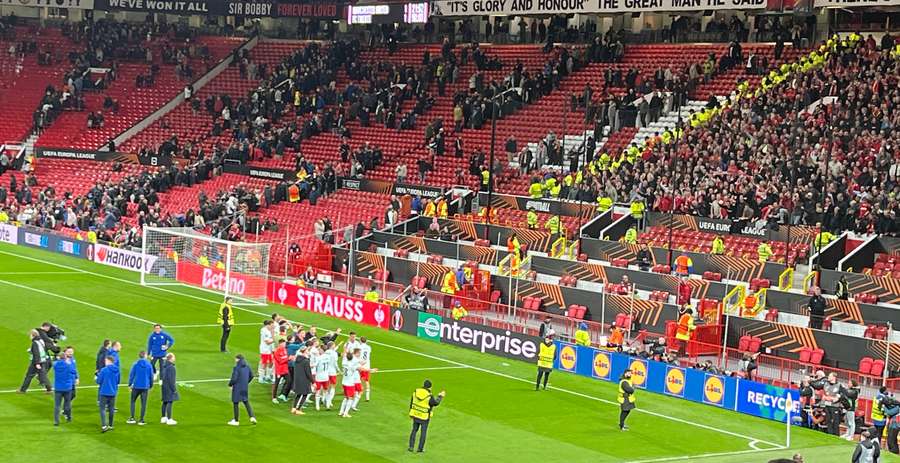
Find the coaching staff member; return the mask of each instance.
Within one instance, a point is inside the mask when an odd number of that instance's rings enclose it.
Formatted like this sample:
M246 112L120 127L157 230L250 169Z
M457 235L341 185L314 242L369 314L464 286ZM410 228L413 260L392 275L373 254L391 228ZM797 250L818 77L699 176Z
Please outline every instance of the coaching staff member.
M226 297L224 301L220 306L218 310L218 316L217 323L221 325L222 329L222 335L220 341L220 352L227 352L226 347L231 330L235 323L233 312L232 301L232 297Z
M635 400L634 396L635 390L631 382L632 372L629 368L623 372L623 373L618 386L618 395L617 400L620 405L619 428L623 431L627 431L628 427L625 425L625 421L630 412L635 408Z
M427 434L428 425L433 414L433 408L439 405L445 396L445 391L441 391L436 397L432 395L431 389L432 383L426 379L422 387L415 390L411 398L410 403L409 415L412 419L413 423L409 441L408 451L413 453L416 435L421 427L421 433L419 437L418 452L424 452L424 448Z

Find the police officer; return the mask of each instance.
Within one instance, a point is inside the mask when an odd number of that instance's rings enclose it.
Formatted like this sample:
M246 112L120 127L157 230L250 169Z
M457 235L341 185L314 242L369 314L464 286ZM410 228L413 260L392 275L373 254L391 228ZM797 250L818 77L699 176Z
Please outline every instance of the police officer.
M618 386L618 395L617 400L620 405L619 426L620 430L627 432L628 428L625 424L625 421L630 412L635 408L635 400L634 396L635 390L631 382L632 372L630 369L626 369L623 373Z
M227 352L226 347L230 332L235 323L232 305L232 297L226 297L224 301L220 306L218 312L218 318L217 322L222 326L222 335L220 341L220 352Z
M433 408L439 405L445 396L445 391L441 391L436 397L432 394L431 389L432 385L431 381L426 379L421 388L417 388L413 393L410 402L409 415L413 422L409 440L408 451L413 453L415 440L417 432L421 429L421 433L419 437L418 452L423 452L427 434L428 425L433 414Z
M544 341L540 346L538 361L538 373L535 388L536 391L540 389L542 380L543 380L543 389L546 390L549 377L552 370L554 358L555 358L556 346L550 336L544 337Z

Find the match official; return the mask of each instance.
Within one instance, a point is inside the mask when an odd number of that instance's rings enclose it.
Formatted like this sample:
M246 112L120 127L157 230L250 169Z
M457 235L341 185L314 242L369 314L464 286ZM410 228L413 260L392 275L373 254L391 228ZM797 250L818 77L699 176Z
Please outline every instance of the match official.
M410 401L409 415L413 421L412 428L409 439L408 451L413 453L415 440L417 432L421 429L421 433L419 437L418 452L424 452L424 448L426 439L428 426L433 413L433 408L439 405L445 396L445 391L441 391L436 397L432 395L431 389L432 383L426 379L422 387L415 390Z
M635 391L631 381L632 373L631 369L626 369L623 373L618 386L618 395L617 400L620 405L619 428L623 431L627 431L628 427L625 425L625 421L630 412L635 408L635 399L634 395Z
M230 332L235 322L233 312L233 308L231 303L232 299L231 297L226 297L224 301L220 306L218 310L218 316L217 323L221 325L222 329L222 335L220 341L220 352L226 352L227 342L230 335Z
M540 389L542 380L543 380L543 389L547 390L547 383L552 369L556 351L556 346L553 342L551 337L548 336L540 346L538 361L538 372L535 387L536 391Z

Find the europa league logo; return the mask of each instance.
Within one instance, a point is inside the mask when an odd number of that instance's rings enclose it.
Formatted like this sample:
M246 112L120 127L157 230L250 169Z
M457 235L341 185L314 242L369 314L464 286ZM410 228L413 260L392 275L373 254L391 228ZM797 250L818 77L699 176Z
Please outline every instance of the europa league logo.
M284 303L288 295L288 293L284 286L281 286L278 291L278 297L279 299L281 304L285 304Z
M385 320L385 314L382 308L380 306L374 313L374 317L377 324L380 328L382 324Z

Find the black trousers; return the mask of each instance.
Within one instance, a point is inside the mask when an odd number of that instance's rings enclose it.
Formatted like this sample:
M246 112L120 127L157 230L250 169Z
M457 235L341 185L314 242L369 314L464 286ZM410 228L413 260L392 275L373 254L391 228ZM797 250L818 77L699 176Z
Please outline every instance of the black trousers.
M173 402L162 402L161 415L162 417L166 418L171 419L172 415Z
M138 420L143 422L145 417L147 404L148 394L148 389L134 389L131 391L130 406L130 418L133 419L135 418L135 405L138 398L140 398L141 402L140 419Z
M71 403L73 396L73 391L63 391L65 392L56 391L54 397L54 424L59 424L60 410L68 420L71 420L72 415L71 410Z
M543 388L546 389L547 383L552 369L548 368L538 367L538 373L536 382L535 387L536 390L540 388L543 379Z
M421 432L419 436L418 451L423 452L427 436L427 431L430 420L422 420L417 418L413 418L412 430L410 434L408 447L410 450L414 447L416 435L421 428Z
M630 413L630 410L624 410L624 409L620 411L619 420L619 425L620 429L625 427L625 421L627 417Z
M222 324L222 335L220 341L220 352L226 352L227 343L230 333L232 327L226 324Z
M154 373L157 374L161 371L161 368L165 365L166 359L165 361L165 356L161 357L152 357L151 360L151 364L153 368Z
M893 427L888 430L887 444L889 451L895 454L900 453L900 448L898 448L898 441L897 443L898 434L900 434L900 427Z
M827 433L834 435L840 435L840 424L842 420L843 415L841 407L831 406L826 406L826 411Z
M281 391L281 395L283 395L288 398L292 390L293 384L293 367L289 367L288 374L285 379L285 383L284 384Z
M240 402L233 402L233 412L234 420L237 421L239 420L239 408ZM247 412L249 417L253 418L254 414L251 406L249 401L244 400L246 401L242 401Z
M45 362L41 364L39 369L35 364L31 363L29 366L20 389L23 392L27 391L34 377L37 376L40 384L44 386L47 391L53 390L48 378L49 362Z
M116 396L112 396L100 395L99 405L99 409L101 424L101 426L113 426L113 421L114 417Z

